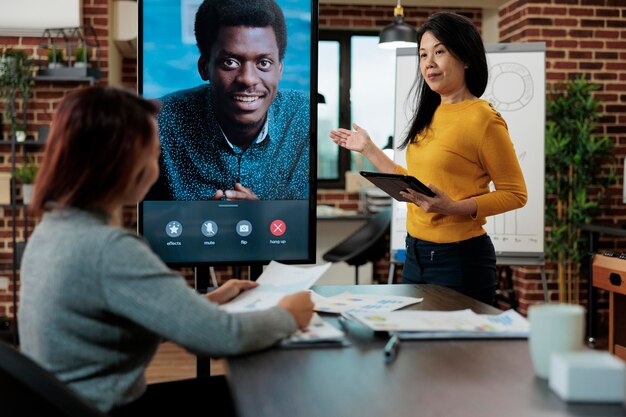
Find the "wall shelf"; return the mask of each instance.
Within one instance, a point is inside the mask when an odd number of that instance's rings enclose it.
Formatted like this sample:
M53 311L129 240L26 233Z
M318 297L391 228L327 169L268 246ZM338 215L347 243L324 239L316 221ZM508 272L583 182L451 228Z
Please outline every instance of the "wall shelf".
M19 201L14 204L0 204L0 207L5 208L13 208L17 209L21 208L28 207L28 205L24 204L22 200L20 199Z
M87 82L90 84L94 84L97 78L93 76L73 76L51 75L37 75L35 78L36 81L71 82Z
M45 146L47 142L45 141L41 141L29 140L18 142L20 141L10 140L0 140L0 146L4 145L9 146L13 144L17 145L15 146L40 147Z
M40 126L36 135L28 135L24 141L16 141L13 135L5 139L0 134L0 146L5 145L10 145L30 147L42 147L46 145L49 132L49 126Z
M35 77L36 81L52 81L85 82L92 84L103 75L100 70L101 56L100 46L95 29L90 25L65 28L48 28L44 30L37 50L39 55L43 51L48 57L47 66L39 69ZM40 66L47 63L42 59ZM68 59L63 60L66 54Z

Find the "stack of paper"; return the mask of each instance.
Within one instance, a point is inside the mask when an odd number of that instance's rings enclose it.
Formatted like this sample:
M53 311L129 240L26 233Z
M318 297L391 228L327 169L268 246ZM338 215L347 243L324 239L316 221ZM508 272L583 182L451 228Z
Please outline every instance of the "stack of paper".
M220 306L221 309L232 313L236 312L255 311L267 309L277 305L278 301L286 295L309 289L321 276L325 272L331 267L330 263L312 267L300 267L281 264L273 260L258 279L256 282L260 285L250 290L243 292L233 300Z
M350 292L345 292L340 294L329 297L324 297L316 293L312 293L312 299L315 305L315 310L319 312L340 314L358 310L362 312L368 311L371 312L387 312L397 310L410 305L422 302L424 298L419 298L403 296L386 295L354 294Z
M299 330L290 337L285 339L280 344L285 347L304 346L313 346L321 344L336 344L340 346L348 343L343 332L326 322L317 314L314 314L306 330Z
M397 332L402 339L457 338L528 338L529 325L526 319L513 310L509 310L499 315L479 315L470 310L470 309L458 311L398 311L383 313L373 313L365 311L355 311L348 313L350 317L359 321L375 331Z
M312 267L301 267L285 265L272 261L257 281L259 286L244 292L231 301L220 306L224 310L232 313L263 310L275 306L286 295L309 289L331 265L330 263ZM283 340L280 344L285 347L345 346L350 344L344 337L344 333L321 319L318 315L314 314L307 329L298 331L290 337Z

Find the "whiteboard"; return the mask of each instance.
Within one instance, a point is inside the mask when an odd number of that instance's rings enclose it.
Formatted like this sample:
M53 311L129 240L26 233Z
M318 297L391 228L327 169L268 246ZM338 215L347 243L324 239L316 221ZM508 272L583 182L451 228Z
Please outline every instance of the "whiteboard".
M484 228L491 237L499 260L514 258L536 258L543 261L544 249L544 189L545 97L545 43L517 43L509 44L486 45L489 79L483 99L489 100L505 119L524 175L528 192L528 201L525 207L499 215L488 217ZM415 101L411 89L418 71L417 48L397 49L396 61L395 148L399 145L406 133L410 119L415 107ZM407 205L393 200L391 251L396 260L403 261L405 252L406 224ZM394 158L396 163L406 167L405 151L396 150ZM512 265L516 262L505 262Z
M82 23L82 0L21 0L17 1L13 0L0 0L0 35L13 36L41 36L45 28L67 28L80 26Z

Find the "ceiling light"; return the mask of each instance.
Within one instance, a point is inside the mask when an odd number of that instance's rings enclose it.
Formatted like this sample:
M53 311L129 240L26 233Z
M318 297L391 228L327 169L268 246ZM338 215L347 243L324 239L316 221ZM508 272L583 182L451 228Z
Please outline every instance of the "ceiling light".
M399 0L394 10L394 19L393 23L385 27L380 34L379 47L385 49L392 49L413 47L417 47L417 32L414 27L404 22L404 11Z

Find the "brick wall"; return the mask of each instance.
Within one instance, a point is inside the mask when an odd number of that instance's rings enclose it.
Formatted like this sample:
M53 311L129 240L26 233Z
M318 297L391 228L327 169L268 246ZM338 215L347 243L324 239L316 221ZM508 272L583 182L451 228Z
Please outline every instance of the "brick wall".
M37 139L39 127L48 126L53 112L60 99L69 91L87 84L75 82L45 82L37 81L33 88L33 96L29 102L27 118L28 122L27 133L29 139ZM3 206L0 222L0 277L10 278L10 286L7 292L0 289L0 316L13 316L12 295L13 290L12 275L13 254L12 239L12 211L10 206ZM107 84L108 66L108 53L107 40L109 33L109 17L108 0L83 0L83 24L93 26L100 42L100 52L102 77L99 82ZM35 57L37 67L46 65L45 51L36 51L41 41L40 37L17 37L5 36L0 38L0 49L8 48L24 50L29 55ZM25 229L25 213L21 206L16 211L17 241L23 241L26 234L30 234L37 220L30 215ZM10 145L0 143L0 172L11 172L11 150ZM19 166L24 160L26 154L33 154L40 162L42 147L32 146L18 146L16 162ZM1 130L0 139L8 139L10 128L7 121L5 117ZM21 203L21 190L18 184L18 204ZM0 112L5 113L4 103L0 101Z
M138 90L137 89L137 58L123 58L122 67L122 78L121 82L124 87L134 91Z
M325 189L318 191L317 200L318 205L326 205L348 210L360 210L360 198L359 193L348 193L343 190L335 190Z
M521 0L507 3L500 11L499 29L501 42L546 42L546 79L549 87L582 74L601 87L594 95L601 104L599 111L605 116L601 119L599 133L606 134L614 141L619 173L623 168L622 164L626 149L626 2L622 0L568 0L534 1ZM530 304L543 300L539 274L536 267L515 268L514 281L520 303L520 311L525 312ZM626 219L626 211L622 199L622 188L621 183L611 188L606 214L593 222L620 227ZM600 291L598 305L601 330L607 326L607 295ZM559 299L554 266L547 265L550 300ZM599 246L624 251L625 241L607 236L602 238ZM581 299L585 305L588 299L588 280L586 274L581 274Z
M522 42L545 41L547 46L547 79L549 83L561 81L583 72L603 87L595 96L603 102L601 111L605 114L601 128L615 141L619 158L626 154L626 4L623 0L521 0L508 3L500 9L500 42ZM321 29L368 30L379 30L391 22L393 17L393 4L375 5L333 5L321 3L319 23ZM29 134L34 135L38 126L46 125L56 104L66 91L78 87L77 83L37 83L29 118ZM521 311L525 312L529 304L542 299L538 272L533 267L515 268L514 280ZM102 42L108 34L108 0L84 0L83 16L86 22L95 26ZM0 227L0 276L8 276L11 270L11 209L4 207ZM358 205L358 196L334 190L319 192L318 203L351 209ZM610 209L606 216L598 220L605 224L621 224L626 217L626 211L621 202L622 185L611 190ZM418 26L433 12L442 9L429 7L405 7L406 22ZM38 44L38 38L0 37L0 46L31 50ZM122 80L125 86L133 89L136 82L135 60L125 59L123 63ZM480 30L482 26L482 11L478 9L448 9L464 14L473 20ZM0 144L0 171L8 171L10 167L9 147ZM10 292L0 292L0 314L10 314ZM624 248L624 241L605 237L600 241L602 248ZM127 208L124 212L124 224L132 228L136 221L135 208ZM387 259L376 264L375 270L379 279L385 281L388 265ZM223 278L231 277L238 272L230 268L218 268L218 274ZM102 49L104 77L102 82L106 82L107 56L106 41ZM556 283L550 278L550 290L552 299L556 291ZM586 284L583 276L583 300L586 296ZM23 219L21 208L17 218ZM185 274L189 277L191 272L185 269ZM21 219L17 227L23 227ZM549 275L552 269L548 266Z
M393 22L395 2L381 2L383 5L341 5L321 3L319 10L319 25L320 29L333 29L374 30L378 31ZM437 11L446 10L453 11L466 16L474 21L479 30L482 26L482 13L481 9L473 8L447 8L417 7L405 6L404 10L405 22L417 27L423 23L429 15Z

